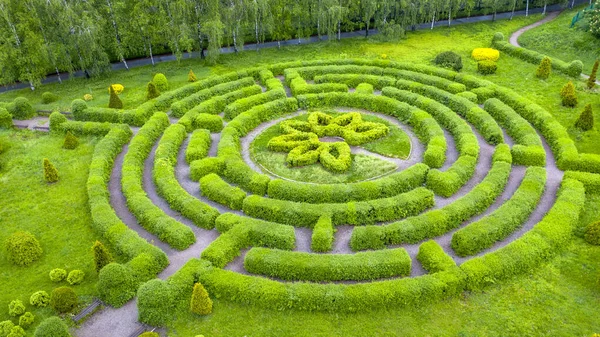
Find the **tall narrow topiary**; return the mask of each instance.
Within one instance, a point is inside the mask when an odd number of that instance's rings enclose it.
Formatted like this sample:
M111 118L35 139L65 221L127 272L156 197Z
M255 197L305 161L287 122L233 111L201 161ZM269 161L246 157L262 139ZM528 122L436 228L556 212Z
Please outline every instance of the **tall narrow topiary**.
M114 261L113 257L108 250L100 241L96 241L92 248L94 255L95 268L98 273L105 266Z
M46 157L43 161L44 172L44 176L45 180L49 183L53 183L58 181L59 178L57 169L54 166Z
M592 71L588 79L587 84L588 89L592 89L595 87L596 83L596 78L600 60L596 60L593 67Z
M587 104L575 124L576 127L584 131L587 131L592 129L594 124L594 119L591 104Z
M550 76L551 72L551 59L548 57L544 57L541 62L536 72L536 76L541 79L546 79Z
M159 96L160 96L160 93L156 86L153 82L149 82L147 85L147 90L146 99L149 100L150 100Z
M197 80L197 78L193 71L193 70L190 69L189 73L188 74L188 82L196 82Z
M63 146L63 148L68 149L76 149L79 144L79 142L77 138L69 131L67 131L64 141Z
M568 107L574 107L577 105L578 101L576 94L575 87L571 80L569 81L561 90L560 94L562 99L562 105Z
M109 108L120 109L122 109L123 108L123 104L121 100L117 94L112 86L109 87L110 97L109 104Z
M192 312L201 315L209 315L212 311L212 307L213 303L209 296L207 291L201 283L196 283L194 286L192 295L191 300L190 308Z

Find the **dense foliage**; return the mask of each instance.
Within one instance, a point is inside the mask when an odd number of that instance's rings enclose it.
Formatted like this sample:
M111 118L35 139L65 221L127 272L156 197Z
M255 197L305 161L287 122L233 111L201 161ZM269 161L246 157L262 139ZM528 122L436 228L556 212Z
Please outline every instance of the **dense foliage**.
M39 259L41 256L43 251L39 242L31 233L20 231L14 233L7 238L5 245L9 260L13 263L19 266L27 266Z
M35 332L34 337L71 337L67 325L58 317L54 316L46 319L39 325Z

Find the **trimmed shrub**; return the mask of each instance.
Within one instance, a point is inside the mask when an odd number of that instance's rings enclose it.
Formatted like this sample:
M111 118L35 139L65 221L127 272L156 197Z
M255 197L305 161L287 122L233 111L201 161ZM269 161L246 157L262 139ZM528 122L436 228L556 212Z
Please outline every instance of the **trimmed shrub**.
M78 299L76 293L69 287L60 287L54 289L51 294L50 304L57 312L62 313L66 313L72 311L76 307L78 303Z
M68 132L66 133L63 145L63 148L68 149L75 149L79 145L79 141L70 131L66 131Z
M198 128L206 129L212 132L220 132L223 128L223 122L222 118L218 115L200 113L196 117L193 124Z
M58 181L59 179L58 172L54 165L46 158L45 157L43 161L44 177L45 181L49 183L53 183Z
M462 60L461 56L451 51L447 51L441 53L437 55L433 61L433 63L441 67L450 68L458 72L463 68Z
M71 102L71 111L75 119L77 120L81 119L80 116L83 116L88 108L87 104L84 100L78 99L76 99Z
M24 337L26 336L26 332L24 330L21 326L14 326L11 330L7 337Z
M199 160L207 157L211 144L211 138L210 131L205 129L198 129L193 132L190 141L186 150L185 157L188 164L196 160Z
M193 70L190 69L189 73L188 74L188 82L196 82L198 80L196 76L193 71Z
M36 112L32 105L29 102L29 100L23 97L16 97L12 103L8 104L6 108L13 118L18 120L22 120L29 119L36 115Z
M548 57L544 57L536 71L536 76L541 79L546 79L550 76L551 72L551 67L552 67L551 63L551 59Z
M30 326L34 321L35 320L35 316L30 312L25 312L19 319L19 326L26 328Z
M315 252L326 252L331 251L333 245L335 229L334 228L331 221L331 217L326 214L321 216L315 225L313 229L311 244L311 250Z
M576 127L584 131L587 131L593 129L594 125L594 118L592 110L592 106L591 104L587 104L584 109L584 110L580 115L575 124Z
M429 171L427 177L426 184L427 188L431 190L438 195L445 197L449 197L458 191L472 176L475 171L475 168L477 164L477 158L467 155L461 156L446 171L442 171L435 169Z
M34 337L72 337L67 326L59 317L54 316L43 320L34 333Z
M81 270L71 270L73 271L69 272L67 279L67 282L71 285L76 285L82 283L84 279L85 275L85 273Z
M442 271L445 271L450 269L456 267L456 264L452 258L444 252L443 248L436 242L431 240L425 242L420 245L418 253L416 257L418 261L422 264L423 268L431 274Z
M64 269L58 268L54 268L56 269L52 269L49 274L50 280L53 282L60 282L64 280L67 276L67 271Z
M5 108L1 107L0 108L0 128L8 129L12 129L13 125L12 116Z
M154 326L163 326L173 318L175 313L175 302L170 288L167 282L157 279L153 279L141 285L137 292L137 296L138 318L140 322Z
M575 107L578 103L578 99L576 95L576 92L575 87L572 81L569 81L568 83L564 85L560 92L560 93L562 100L562 105L568 107Z
M203 177L199 180L200 186L201 194L211 200L224 205L234 210L241 210L243 201L246 197L246 193L238 187L231 186L220 178L217 174L212 173Z
M47 104L52 103L58 100L58 96L50 92L44 92L41 97L42 104Z
M156 86L153 82L149 82L147 85L146 92L146 100L151 100L160 96L160 92L157 88Z
M89 101L93 100L93 96L90 94L86 94L83 96L83 100L87 102L88 101Z
M592 89L595 87L596 83L596 78L600 60L596 60L592 69L592 71L586 83L588 89Z
M152 81L156 87L161 93L166 91L169 89L169 85L167 79L165 75L161 73L156 73L158 74L155 74Z
M117 94L112 86L109 87L110 94L109 103L108 107L114 109L121 109L123 108L123 104L121 100Z
M96 286L101 300L106 303L116 307L121 306L131 299L135 294L135 288L133 276L131 270L123 265L115 263L110 263L100 270L99 279Z
M114 259L109 251L100 241L96 241L93 246L92 249L94 256L95 271L99 273L102 268L110 263L114 261Z
M110 92L110 88L112 88L117 95L121 94L123 92L124 88L124 86L120 84L112 84L109 88L109 94Z
M202 177L211 173L219 173L225 171L225 165L224 161L220 158L214 157L208 157L203 159L193 161L190 165L190 175L191 179L195 181L199 181Z
M600 221L590 223L586 228L584 236L586 242L593 245L600 245Z
M361 83L356 86L356 93L363 94L372 94L374 93L374 89L372 84L366 83Z
M30 304L37 307L46 307L50 302L50 297L48 293L44 291L38 291L34 293L33 293L30 298Z
M15 324L12 321L8 320L0 322L0 336L6 337L11 331L14 326L15 328Z
M10 235L6 240L5 245L9 260L14 264L20 266L27 266L36 261L41 257L43 251L39 242L30 232L19 231Z
M489 60L482 60L484 61L479 61L477 64L477 68L478 72L484 75L494 74L497 70L497 66L496 62Z
M190 310L194 313L200 315L207 315L211 313L213 304L210 298L208 293L204 287L201 283L195 283L192 294L190 304Z
M14 317L22 315L25 311L25 306L22 301L17 299L10 302L8 308L9 306L9 315Z
M495 62L499 59L500 55L499 51L495 49L491 48L475 48L472 52L472 58L476 60L477 61L491 61Z

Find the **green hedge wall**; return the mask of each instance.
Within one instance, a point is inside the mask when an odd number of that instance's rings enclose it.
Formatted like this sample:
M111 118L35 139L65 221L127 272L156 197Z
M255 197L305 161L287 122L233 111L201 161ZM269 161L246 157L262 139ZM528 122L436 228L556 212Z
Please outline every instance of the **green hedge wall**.
M332 223L331 218L328 214L323 214L325 215L320 216L318 221L314 226L311 241L311 250L315 252L327 252L331 251L333 246L335 229Z
M425 242L420 245L418 253L416 257L418 261L422 264L423 268L431 274L456 268L456 264L450 256L444 252L443 248L436 242L431 240Z
M196 129L192 134L185 153L186 162L189 164L193 161L203 159L208 156L211 144L211 138L210 131L205 129Z
M211 200L226 206L234 210L240 210L242 207L242 202L246 197L246 193L239 188L230 185L224 181L215 173L211 173L206 175L199 180L200 186L201 194Z

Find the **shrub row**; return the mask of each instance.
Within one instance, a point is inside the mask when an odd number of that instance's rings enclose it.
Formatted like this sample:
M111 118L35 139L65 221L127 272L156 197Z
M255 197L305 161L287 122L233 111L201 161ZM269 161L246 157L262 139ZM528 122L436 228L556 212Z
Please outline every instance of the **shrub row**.
M197 181L204 176L211 173L220 173L224 171L225 167L225 162L220 158L212 157L208 157L203 159L193 161L190 165L190 175L192 180Z
M188 164L194 161L202 159L208 156L211 144L211 138L210 131L205 129L197 129L192 133L191 138L186 149L185 155L186 161Z
M452 249L460 256L464 256L473 255L491 247L495 242L500 241L507 237L525 222L536 207L544 191L546 180L546 169L539 167L531 167L527 169L525 176L520 185L511 198L491 213L477 221L471 223L454 233L452 237Z
M372 85L368 83L361 83L356 86L356 92L360 94L373 94L374 92L374 90L373 85Z
M214 228L214 223L219 213L216 209L202 202L192 195L187 192L179 183L175 174L175 166L177 162L177 156L180 147L187 134L183 125L177 124L173 124L166 129L158 144L155 154L153 173L153 178L157 191L169 204L172 209L181 213L182 215L191 220L198 226L206 229L210 229Z
M331 218L328 214L321 215L313 228L313 231L311 241L311 250L315 252L327 252L332 250L333 243L335 230L332 223Z
M164 113L157 113L151 117L131 140L128 151L124 158L122 169L122 177L121 181L123 193L127 200L128 207L143 227L155 235L162 241L167 243L175 249L183 250L195 242L195 235L190 228L167 215L151 201L144 190L142 182L143 178L144 163L155 143L169 124L168 116Z
M330 214L334 225L347 224L359 225L392 220L417 214L434 205L433 193L421 186L409 192L386 198L365 201L331 204L317 204L301 203L284 200L271 199L255 195L251 195L244 200L243 207L244 213L250 216L280 223L290 224L296 226L312 227L324 213Z
M511 108L496 98L491 98L485 101L484 109L492 115L497 122L502 126L516 143L512 151L513 163L517 165L538 166L545 166L546 160L545 151L542 145L542 141L533 127L522 117Z
M376 89L381 90L383 87L395 85L394 84L396 80L394 78L387 76L374 75L362 74L327 74L323 75L318 75L314 77L314 82L318 84L325 83L341 83L346 85L352 88L356 88L362 83L366 83L371 85Z
M298 103L300 107L306 109L327 106L343 106L364 109L389 115L397 118L402 122L411 126L421 141L427 144L427 148L423 156L424 163L431 167L441 167L445 160L445 154L447 145L443 131L437 122L426 112L407 104L388 97L353 93L326 93L322 94L303 95L298 97Z
M222 118L218 115L200 113L196 115L192 125L195 129L199 128L208 130L211 132L216 133L220 132L223 128L223 122Z
M229 213L225 213L216 219L216 227L222 234L214 241L202 252L201 257L209 261L218 267L222 268L236 257L240 255L240 250L252 246L261 246L286 250L292 250L295 245L295 232L294 227L250 218Z
M423 268L431 274L456 268L456 264L452 258L444 252L443 248L436 242L431 240L425 242L420 245L418 253L416 257L418 261L422 264Z
M460 268L467 274L467 285L469 289L480 289L485 286L531 270L545 261L550 257L566 247L571 240L574 226L578 223L579 216L585 202L585 193L583 185L577 180L565 179L559 191L557 199L551 209L542 220L520 238L493 252L472 259L462 264Z
M274 77L273 73L269 70L265 69L266 70L261 70L259 73L259 78L264 87L266 87L268 91L280 89L284 89L283 83L278 79Z
M278 179L271 180L268 186L268 196L275 199L287 200L299 202L322 203L341 203L351 201L361 201L391 197L414 189L424 184L429 167L421 162L406 169L378 179L356 183L338 184L310 184Z
M586 193L591 194L596 194L600 193L600 174L596 174L587 172L567 171L564 175L564 179L571 179L579 181L584 185Z
M288 281L309 281L313 282L336 281L370 281L383 278L398 276L409 276L411 269L411 259L405 249L401 248L372 251L353 254L318 254L302 252L296 252L264 248L254 247L244 257L244 268L251 273L272 277Z
M449 197L455 193L467 183L474 173L477 163L477 158L469 155L462 155L445 171L441 171L437 169L433 169L428 172L426 182L426 186L436 194L445 197Z
M282 88L280 89L272 90L247 97L237 100L227 105L224 110L224 115L226 119L230 120L234 118L241 113L250 109L253 107L279 99L286 98L286 91Z
M524 60L530 63L538 65L542 60L548 56L532 50L514 46L505 40L503 34L498 32L494 36L492 43L494 47L510 55ZM572 77L579 77L581 74L583 69L583 65L581 61L577 60L567 63L559 59L549 57L551 61L552 68L562 73Z
M109 133L109 131L113 128L115 124L104 122L91 122L69 121L65 120L63 123L51 125L51 131L70 132L76 135L84 135L103 136ZM61 113L55 112L59 115Z
M491 168L484 180L465 195L454 202L445 206L404 220L381 226L373 226L355 227L351 236L350 245L353 250L381 249L390 244L415 243L425 239L435 237L457 227L464 221L482 212L489 207L502 192L510 175L511 165L501 160L493 163Z
M240 210L242 207L242 203L247 194L244 191L237 187L231 186L220 178L217 174L212 173L207 175L206 175L199 180L200 186L201 194L211 200L224 205L234 210Z

